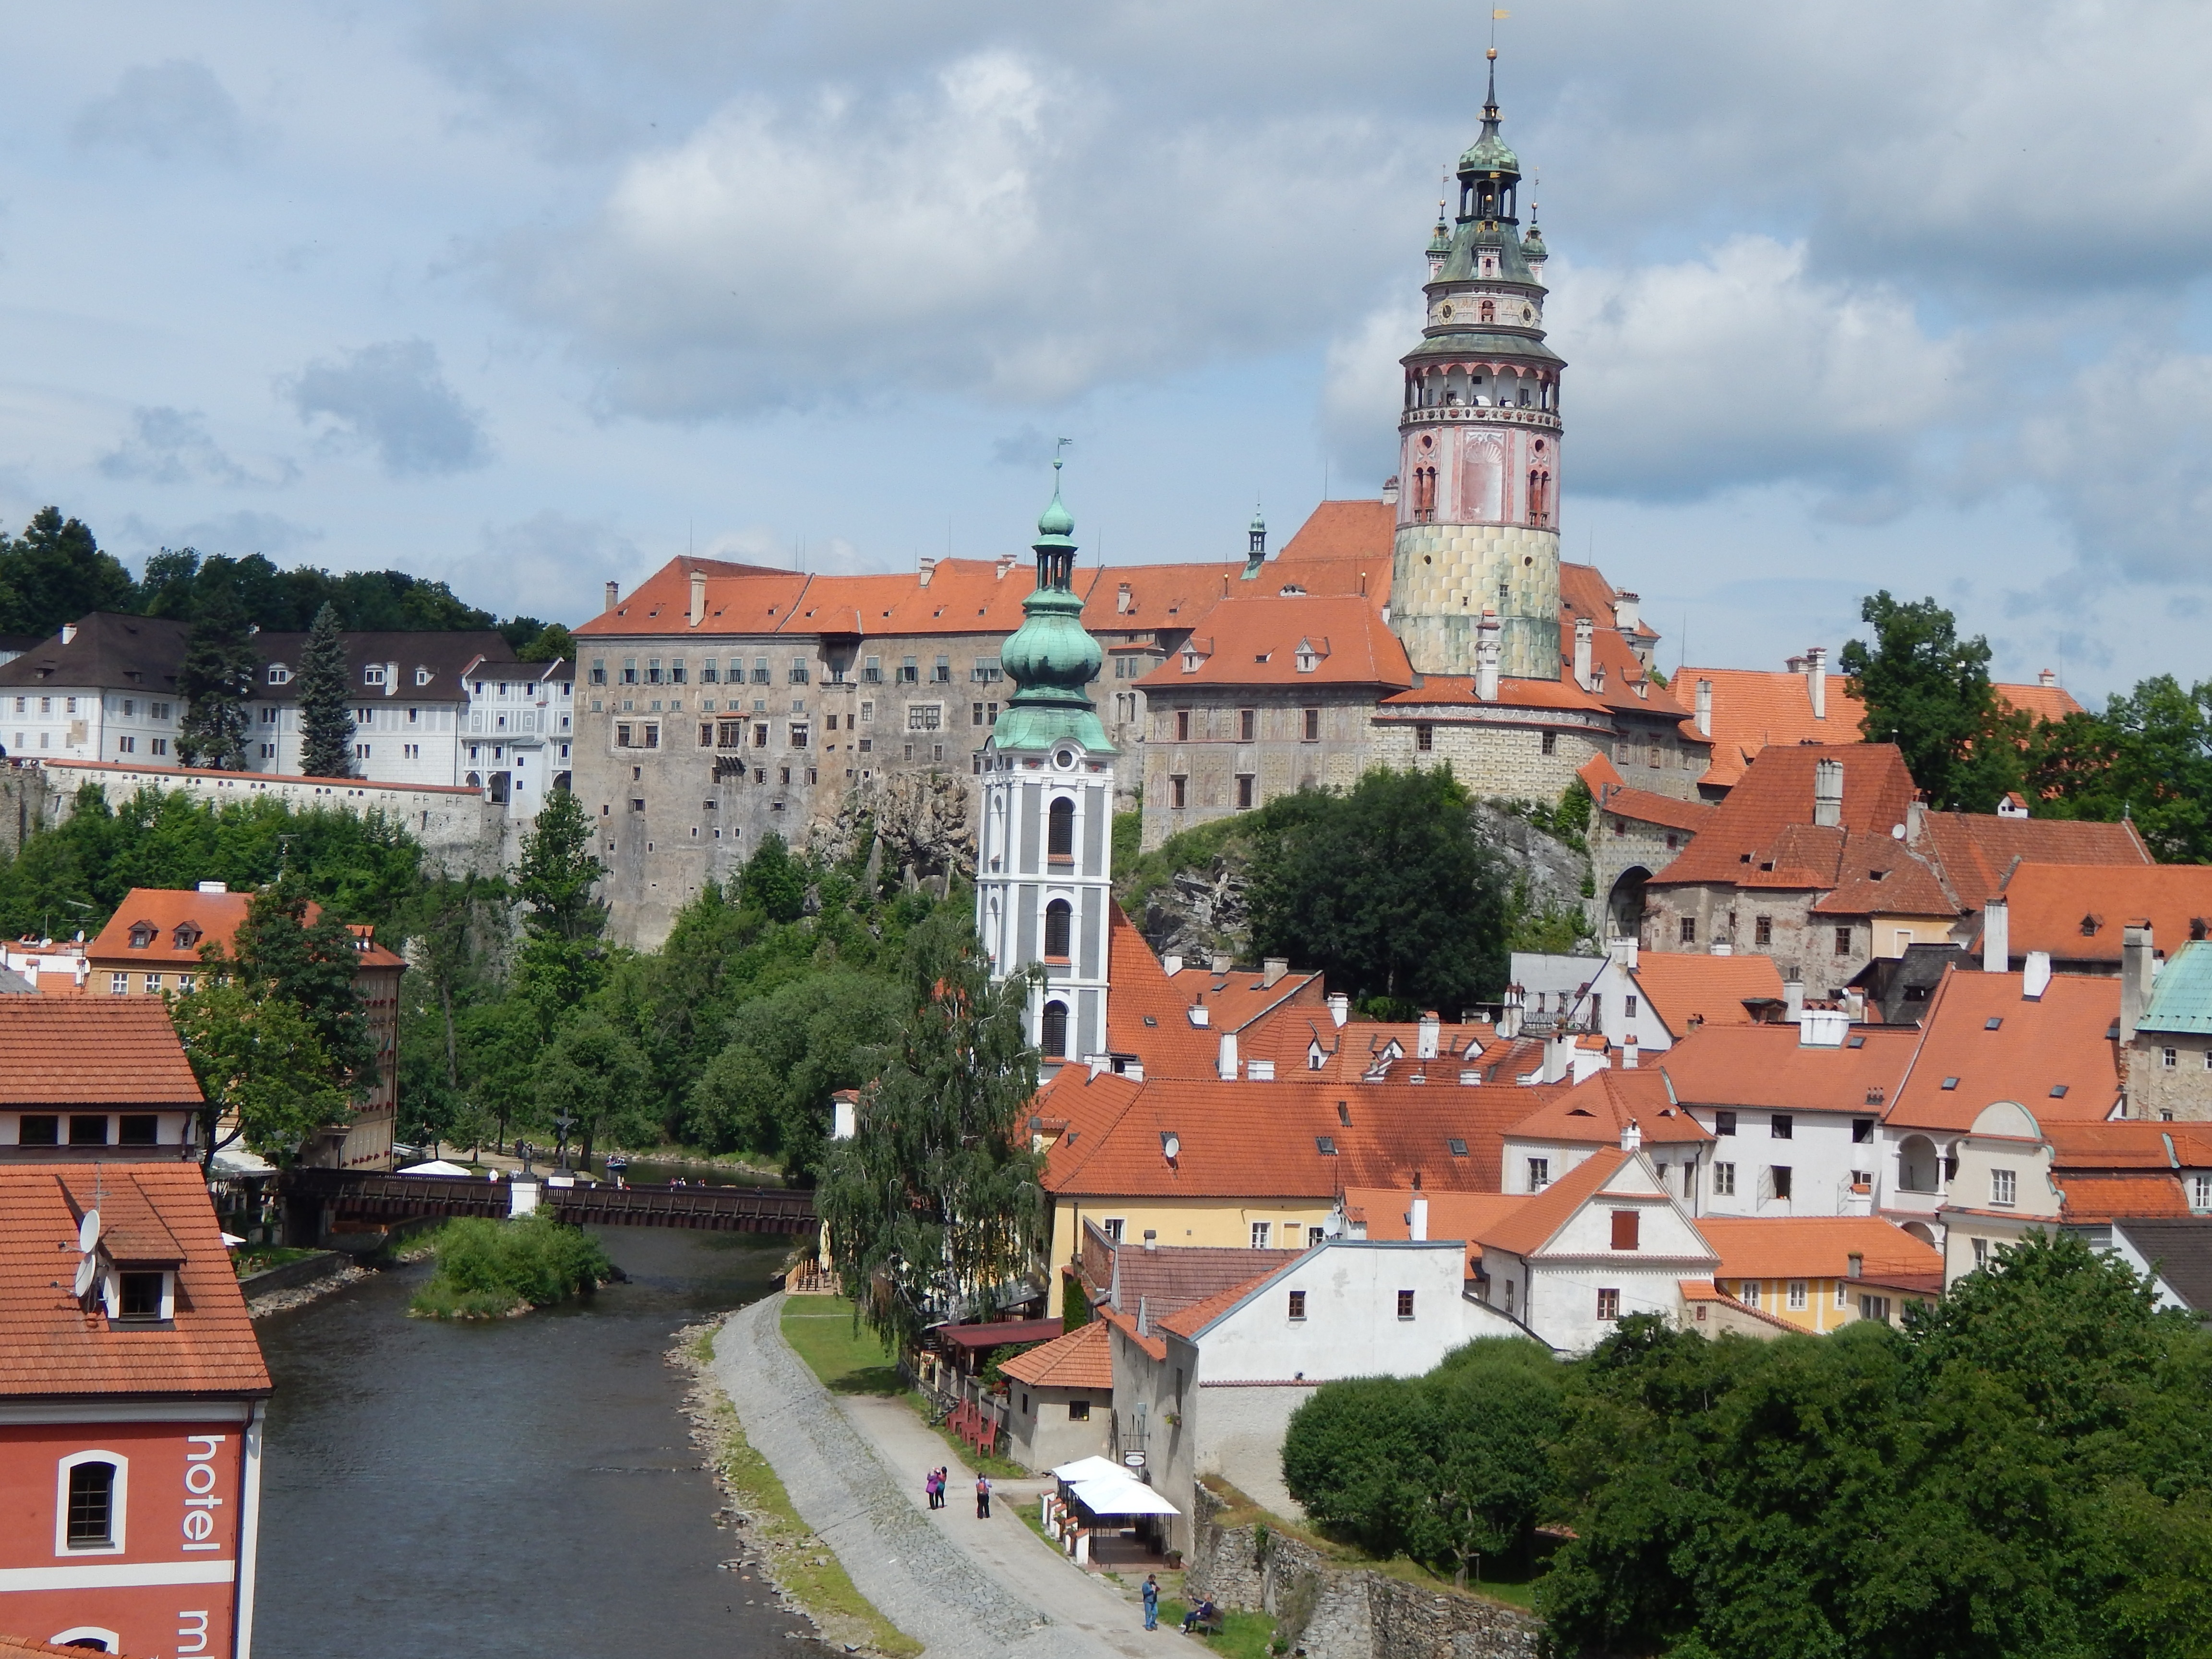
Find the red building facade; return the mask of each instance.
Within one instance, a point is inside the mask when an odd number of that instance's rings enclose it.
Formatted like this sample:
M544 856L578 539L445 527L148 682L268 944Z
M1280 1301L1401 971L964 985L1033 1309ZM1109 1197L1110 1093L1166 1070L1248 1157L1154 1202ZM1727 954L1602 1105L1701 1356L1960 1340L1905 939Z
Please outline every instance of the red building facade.
M198 1168L143 1163L0 1167L0 1629L58 1645L156 1659L250 1653L261 1436L270 1381Z

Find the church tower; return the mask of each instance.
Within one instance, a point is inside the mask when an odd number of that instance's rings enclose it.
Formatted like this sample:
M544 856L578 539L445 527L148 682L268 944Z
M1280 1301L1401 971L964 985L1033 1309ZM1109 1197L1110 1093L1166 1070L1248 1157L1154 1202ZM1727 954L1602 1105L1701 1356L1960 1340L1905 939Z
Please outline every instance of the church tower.
M977 926L996 979L1041 964L1045 981L1030 997L1028 1033L1047 1064L1104 1055L1115 754L1086 689L1103 666L1103 653L1082 625L1083 600L1073 591L1074 522L1060 500L1057 459L1053 499L1037 524L1036 587L1024 600L1024 621L1000 652L1003 669L1016 689L981 753L982 818L976 880Z
M1546 252L1534 222L1525 238L1517 229L1518 160L1500 137L1493 47L1480 137L1458 161L1459 201L1455 223L1440 219L1431 246L1423 340L1405 357L1399 500L1390 618L1416 672L1472 676L1486 611L1494 614L1503 674L1551 679L1559 673L1559 377L1565 363L1545 343L1540 274Z

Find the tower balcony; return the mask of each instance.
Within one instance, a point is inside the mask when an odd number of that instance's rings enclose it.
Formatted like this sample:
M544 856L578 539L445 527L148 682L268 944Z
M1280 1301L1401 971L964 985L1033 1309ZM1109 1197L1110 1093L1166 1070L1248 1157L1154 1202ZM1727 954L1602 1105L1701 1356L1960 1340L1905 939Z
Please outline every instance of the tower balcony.
M1401 412L1401 428L1446 422L1471 422L1522 425L1556 433L1563 428L1559 412L1532 407L1448 404L1407 408Z

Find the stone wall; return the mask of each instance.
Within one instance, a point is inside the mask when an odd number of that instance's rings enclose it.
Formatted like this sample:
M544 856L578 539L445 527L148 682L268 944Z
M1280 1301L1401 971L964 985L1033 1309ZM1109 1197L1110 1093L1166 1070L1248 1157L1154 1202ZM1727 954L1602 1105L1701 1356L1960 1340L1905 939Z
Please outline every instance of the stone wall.
M1412 1583L1370 1569L1345 1568L1297 1540L1254 1522L1224 1528L1218 1522L1224 1505L1202 1485L1196 1489L1193 1548L1185 1587L1190 1599L1208 1595L1226 1608L1265 1611L1278 1619L1278 1635L1307 1659L1536 1659L1542 1649L1543 1623L1531 1614L1485 1599Z

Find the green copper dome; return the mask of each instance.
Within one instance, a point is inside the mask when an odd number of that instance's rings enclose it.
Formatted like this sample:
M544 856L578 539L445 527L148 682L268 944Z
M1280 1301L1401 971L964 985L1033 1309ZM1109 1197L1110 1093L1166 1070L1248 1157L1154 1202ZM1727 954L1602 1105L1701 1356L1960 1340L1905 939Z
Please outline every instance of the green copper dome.
M989 740L994 751L1044 751L1067 739L1095 755L1114 753L1086 689L1103 669L1103 653L1082 625L1083 599L1073 592L1074 521L1061 501L1058 477L1062 463L1055 459L1054 495L1038 524L1036 586L1024 600L1024 621L1000 653L1003 670L1016 688Z
M1547 258L1547 252L1542 240L1538 228L1532 222L1527 234L1522 238L1522 249L1524 259L1540 259Z
M1519 175L1517 155L1493 130L1486 130L1460 159L1457 170L1462 173L1497 173Z

